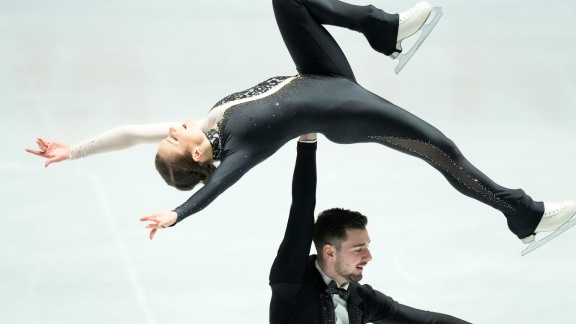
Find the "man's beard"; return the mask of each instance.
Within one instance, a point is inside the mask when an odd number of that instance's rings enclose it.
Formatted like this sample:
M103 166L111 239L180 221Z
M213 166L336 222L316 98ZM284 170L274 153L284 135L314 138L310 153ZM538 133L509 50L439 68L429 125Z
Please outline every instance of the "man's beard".
M340 276L344 278L350 282L359 282L362 278L363 277L362 273L358 274L353 273L353 269L352 272L344 272L340 259L338 259L335 265L335 272Z

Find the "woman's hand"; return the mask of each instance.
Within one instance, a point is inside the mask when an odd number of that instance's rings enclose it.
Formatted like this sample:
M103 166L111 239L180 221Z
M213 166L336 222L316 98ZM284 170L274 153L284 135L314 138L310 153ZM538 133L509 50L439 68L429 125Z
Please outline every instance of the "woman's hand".
M47 159L45 163L45 167L55 162L59 162L68 159L70 156L70 149L68 145L64 143L55 141L46 141L39 137L36 142L39 148L38 150L32 149L27 148L26 151L35 155L43 157Z
M149 235L150 239L154 239L153 238L158 229L165 228L170 226L177 222L177 213L173 211L168 212L163 212L151 214L140 218L140 221L144 222L148 222L145 228L150 228L151 230Z

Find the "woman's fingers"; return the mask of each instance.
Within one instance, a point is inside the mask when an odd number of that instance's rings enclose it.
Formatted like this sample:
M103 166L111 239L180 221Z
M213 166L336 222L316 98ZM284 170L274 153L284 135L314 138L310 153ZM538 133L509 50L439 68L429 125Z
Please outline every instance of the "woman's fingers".
M60 161L60 160L52 155L53 156L47 156L48 160L45 163L45 167L47 167L52 163Z
M38 144L42 146L47 147L51 144L51 142L43 140L42 138L38 138L37 141Z
M44 157L46 152L38 150L30 149L28 148L24 150L27 150L25 151L31 153L35 155Z
M140 218L140 221L150 221L148 220L154 219L156 218L156 214L150 214L152 215L147 215Z
M41 140L39 139L37 139L36 142L37 145L42 151L45 146Z
M161 221L156 217L160 214L153 214L151 215L147 215L140 218L140 221L146 222L150 222L146 225L146 228L150 228L151 230L149 234L149 238L152 240L156 233L158 229L163 228L165 226L161 226L160 223Z
M47 158L52 158L55 156L52 154L47 154L54 149L55 145L54 143L48 142L40 138L39 137L36 141L36 142L38 146L38 150L32 149L28 149L30 148L24 149L28 152L35 155ZM49 164L57 161L51 161Z
M50 143L45 141L40 138L38 138L36 142L39 148L39 150L43 152L48 150L49 146Z
M146 227L147 228L160 228L161 226L159 225L159 221L155 220L151 220L151 223L147 224Z
M143 222L148 222L145 227L151 229L149 236L152 240L158 229L162 229L170 226L175 223L177 216L175 212L160 212L162 213L157 213L144 216L139 219Z

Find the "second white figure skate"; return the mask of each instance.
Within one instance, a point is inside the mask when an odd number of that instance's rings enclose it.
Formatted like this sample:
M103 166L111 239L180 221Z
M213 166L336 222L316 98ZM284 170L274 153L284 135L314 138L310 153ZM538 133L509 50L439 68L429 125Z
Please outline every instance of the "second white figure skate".
M561 201L557 202L544 202L545 211L543 217L535 231L536 233L521 240L525 243L530 245L522 251L522 255L525 255L547 243L575 225L576 225L576 203L573 201ZM542 232L550 232L554 231L544 238L537 241L535 239L535 235Z
M398 51L388 56L399 61L394 73L398 74L418 49L436 25L441 17L443 12L441 7L436 7L432 8L428 2L422 1L409 9L399 13L399 27L396 47ZM420 29L422 31L417 41L406 54L401 54L402 49L401 42L405 39L417 33ZM434 14L429 23L425 24L431 15L433 12Z

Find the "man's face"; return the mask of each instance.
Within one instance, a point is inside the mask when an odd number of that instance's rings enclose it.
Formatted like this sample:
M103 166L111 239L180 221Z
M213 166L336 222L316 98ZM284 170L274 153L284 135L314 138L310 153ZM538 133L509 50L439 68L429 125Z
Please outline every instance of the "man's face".
M370 242L370 239L367 230L349 229L347 232L347 240L342 243L340 251L336 251L335 258L334 272L339 276L349 282L356 282L361 280L362 278L363 269L372 258L371 254L368 247Z

